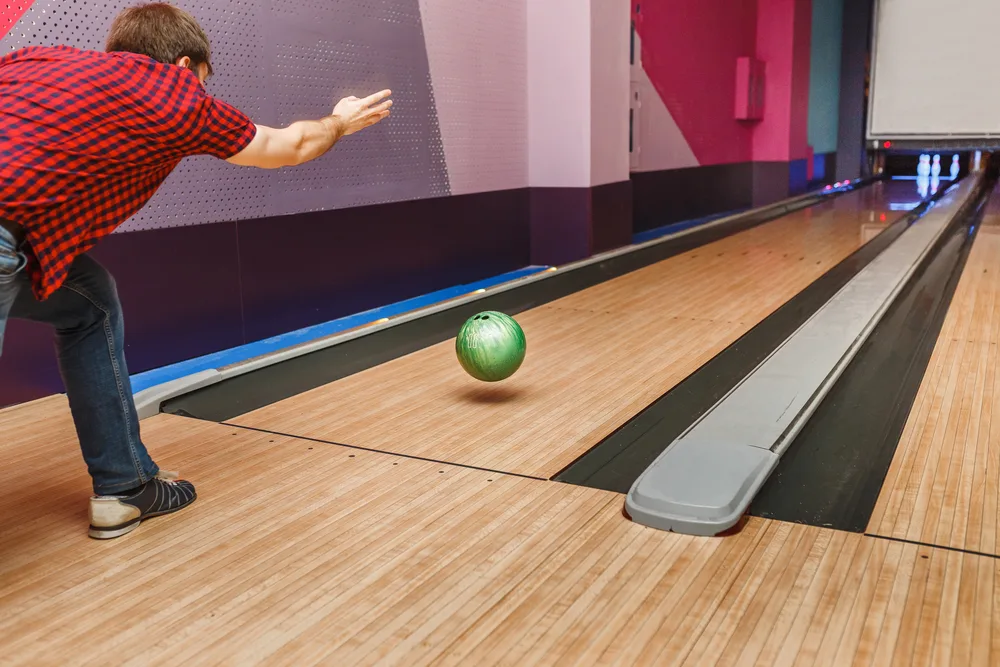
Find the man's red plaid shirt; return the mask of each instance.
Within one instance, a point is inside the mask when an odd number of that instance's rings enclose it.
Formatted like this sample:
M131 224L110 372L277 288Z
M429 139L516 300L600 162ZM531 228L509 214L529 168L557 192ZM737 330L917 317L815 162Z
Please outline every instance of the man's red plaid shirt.
M226 159L243 150L255 136L256 127L242 112L208 95L192 71L133 54L87 51L66 47L28 47L0 58L0 217L24 227L34 295L44 300L62 284L72 261L142 208L184 156L205 155Z

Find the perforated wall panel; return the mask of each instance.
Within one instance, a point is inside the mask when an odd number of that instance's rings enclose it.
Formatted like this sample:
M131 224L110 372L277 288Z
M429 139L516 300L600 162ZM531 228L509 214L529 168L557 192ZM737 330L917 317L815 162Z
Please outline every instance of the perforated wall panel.
M34 0L6 0L0 6L0 38L6 35L13 27Z
M325 11L312 18L294 18L308 25L327 15L331 27L321 38L286 23L276 43L273 64L277 121L281 126L316 113L315 109L329 108L333 100L352 94L360 96L386 87L393 90L394 107L390 120L349 138L339 147L336 159L319 161L279 173L276 179L281 191L275 194L283 209L294 206L307 210L327 208L326 202L333 200L349 205L364 205L403 199L449 195L447 172L429 82L418 12L402 15L396 12L384 19L371 11L361 11L352 23L341 23L352 0L338 0L343 6L340 12ZM335 69L325 64L335 62Z
M394 115L383 124L346 139L331 154L305 166L275 171L239 168L205 156L186 160L168 179L147 207L120 229L126 231L280 215L450 194L447 169L436 115L418 0L192 0L179 4L196 16L212 40L215 75L208 85L210 93L242 109L259 124L280 126L296 120L315 118L329 112L336 99L351 94L362 95L386 86L394 90ZM32 44L63 44L101 50L113 16L135 0L36 0L0 42L4 52Z
M528 183L527 114L527 0L419 0L438 116L449 171L452 193L457 194L526 187Z

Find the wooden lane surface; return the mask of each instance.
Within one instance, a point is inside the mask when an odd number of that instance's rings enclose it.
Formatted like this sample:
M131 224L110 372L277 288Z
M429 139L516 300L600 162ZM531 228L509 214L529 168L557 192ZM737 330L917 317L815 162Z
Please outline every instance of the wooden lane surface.
M180 467L198 483L200 500L186 512L152 521L123 539L102 543L86 538L84 505L90 485L76 455L65 408L57 401L0 413L0 431L36 423L38 435L0 444L0 467L5 480L0 502L0 663L12 665L479 665L986 665L1000 662L1000 615L992 613L1000 594L997 559L754 518L736 536L697 538L647 529L622 518L620 494L321 444L163 415L145 422L145 437L161 466Z
M1000 392L997 388L1000 323L1000 211L993 202L977 236L895 454L867 531L872 533L991 554L999 554L1000 506Z
M552 476L655 400L860 246L870 221L900 215L888 210L888 201L906 200L913 186L888 183L735 235L518 315L529 342L526 363L512 379L493 387L469 379L457 365L451 340L241 416L234 423L328 441L546 478Z

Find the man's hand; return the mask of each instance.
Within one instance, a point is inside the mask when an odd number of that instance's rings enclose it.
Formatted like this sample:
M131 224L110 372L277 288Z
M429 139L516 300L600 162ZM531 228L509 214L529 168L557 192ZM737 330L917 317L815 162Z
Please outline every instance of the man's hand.
M389 116L392 103L388 98L391 94L391 90L385 90L361 99L352 96L344 98L338 102L333 111L333 115L343 121L345 137L377 123Z
M317 121L300 121L281 129L277 129L259 125L254 138L244 150L226 161L233 164L270 169L299 165L324 155L344 136L350 135L379 122L388 116L392 101L388 99L391 91L385 90L365 98L348 97L340 101L335 107L332 115Z

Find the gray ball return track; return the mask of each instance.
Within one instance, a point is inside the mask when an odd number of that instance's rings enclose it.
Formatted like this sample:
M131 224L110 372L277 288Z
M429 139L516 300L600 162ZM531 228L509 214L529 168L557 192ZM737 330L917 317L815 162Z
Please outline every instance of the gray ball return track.
M957 184L929 211L861 271L755 369L663 451L634 483L626 497L626 510L634 521L655 528L697 535L718 535L737 523L782 456L904 286L961 210L978 195L983 174L976 174Z

